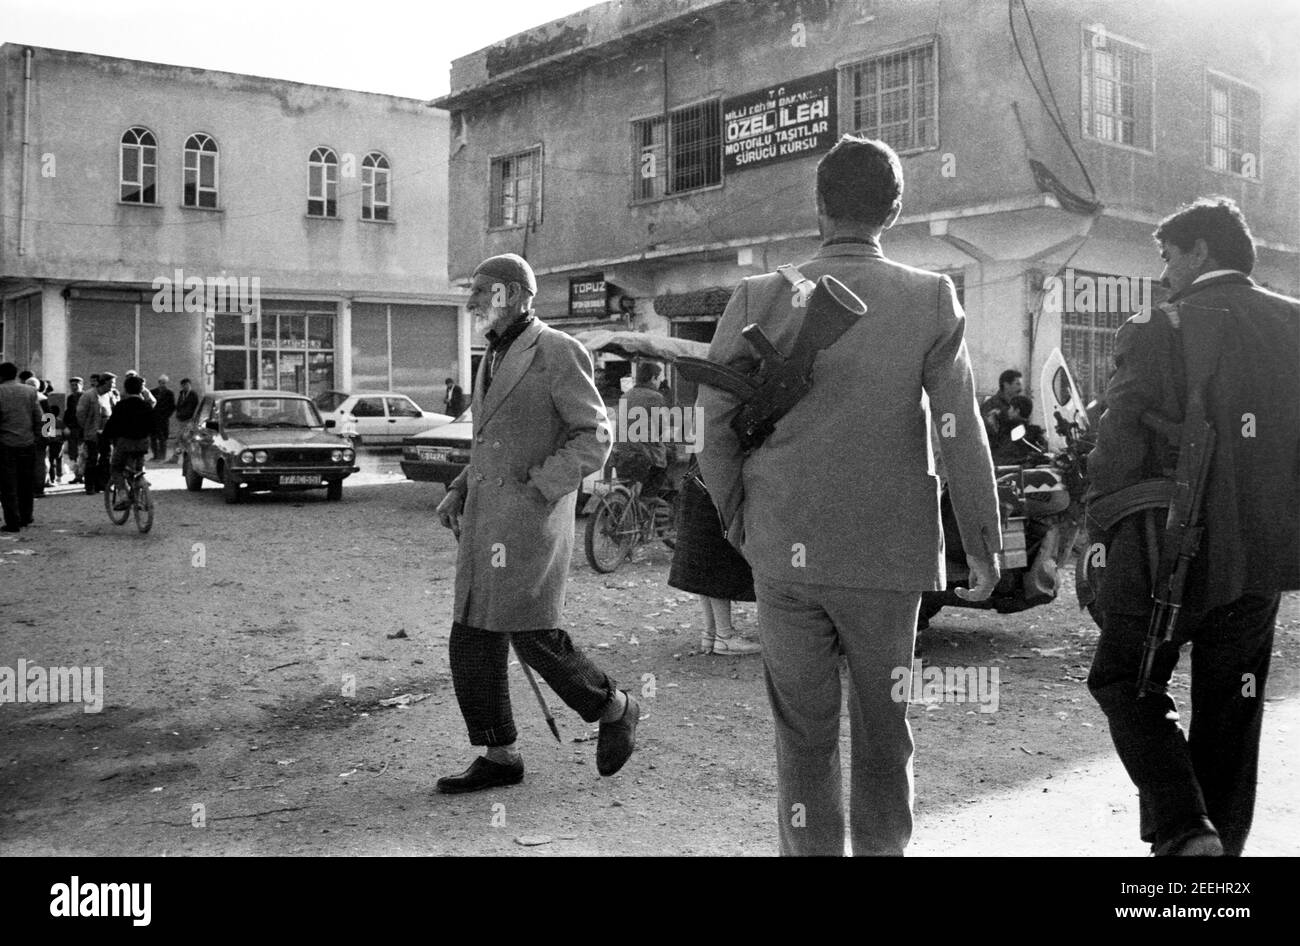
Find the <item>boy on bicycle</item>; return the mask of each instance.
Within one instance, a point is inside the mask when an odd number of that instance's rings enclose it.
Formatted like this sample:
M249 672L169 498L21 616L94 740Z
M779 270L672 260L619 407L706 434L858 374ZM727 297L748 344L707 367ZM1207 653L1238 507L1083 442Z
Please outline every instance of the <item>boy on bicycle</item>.
M144 379L136 374L126 378L124 384L125 396L115 407L102 433L105 443L112 443L111 476L112 488L117 489L120 498L114 505L115 510L126 510L132 506L125 489L125 469L132 455L139 456L142 469L144 456L150 451L150 439L154 426L152 409L141 393L144 386Z

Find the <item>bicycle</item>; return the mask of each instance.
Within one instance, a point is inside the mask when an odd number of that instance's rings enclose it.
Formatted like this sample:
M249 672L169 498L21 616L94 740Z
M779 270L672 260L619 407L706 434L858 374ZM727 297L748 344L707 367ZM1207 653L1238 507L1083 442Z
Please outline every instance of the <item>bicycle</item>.
M588 519L585 530L585 550L587 559L592 568L599 573L613 573L640 545L659 540L671 549L675 547L676 533L676 520L674 507L660 495L647 500L641 497L642 483L636 482L629 486L616 481L600 500Z
M150 485L145 477L142 454L132 454L126 461L124 485L126 489L126 498L130 503L129 508L120 510L114 507L120 500L122 487L111 482L103 492L105 506L111 521L116 525L123 525L133 513L140 533L147 533L152 526L154 519L154 507L150 491Z

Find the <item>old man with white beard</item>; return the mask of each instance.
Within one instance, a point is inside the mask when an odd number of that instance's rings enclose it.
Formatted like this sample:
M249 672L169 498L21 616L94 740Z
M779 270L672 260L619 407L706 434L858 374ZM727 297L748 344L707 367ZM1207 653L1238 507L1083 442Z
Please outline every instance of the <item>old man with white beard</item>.
M603 403L595 386L591 356L577 340L544 324L531 309L538 285L530 265L516 254L503 254L487 259L476 268L467 308L485 328L489 346L478 372L472 399L473 439L470 463L452 483L437 512L441 522L459 537L454 610L449 653L455 691L473 745L487 747L465 772L438 780L439 792L460 793L520 783L525 773L511 709L506 671L511 640L521 661L539 672L559 697L588 722L600 722L596 765L601 776L617 773L633 752L640 705L578 649L560 626L573 541L576 494L583 478L604 465L611 437Z

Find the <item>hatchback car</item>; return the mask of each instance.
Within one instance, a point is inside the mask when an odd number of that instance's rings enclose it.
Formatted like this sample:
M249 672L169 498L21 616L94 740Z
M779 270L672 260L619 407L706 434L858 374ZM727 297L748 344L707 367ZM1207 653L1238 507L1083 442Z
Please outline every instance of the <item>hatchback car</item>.
M404 441L400 465L404 475L411 481L436 482L448 486L470 462L473 434L472 410L468 409L452 422L425 431ZM583 511L598 482L603 477L603 470L597 470L584 479L578 490L578 512Z
M316 397L315 402L323 417L334 420L338 433L351 439L354 445L400 444L407 437L418 434L434 426L451 422L453 418L449 415L425 411L407 396L393 392L371 392L351 393L327 391Z
M331 432L335 421L322 419L313 402L303 395L275 391L247 390L216 392L203 396L193 422L182 438L182 468L188 490L198 491L206 478L221 484L226 503L238 503L245 491L326 489L328 500L341 500L343 480L358 469L353 463L356 454L347 440Z

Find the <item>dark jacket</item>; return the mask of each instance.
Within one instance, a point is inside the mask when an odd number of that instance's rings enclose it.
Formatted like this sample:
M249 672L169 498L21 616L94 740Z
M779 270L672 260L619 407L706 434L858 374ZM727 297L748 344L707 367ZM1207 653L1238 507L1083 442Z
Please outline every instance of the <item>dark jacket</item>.
M444 408L446 413L454 417L458 417L465 410L465 400L462 388L458 385L453 385L444 395Z
M1141 413L1150 410L1180 422L1186 405L1189 364L1219 362L1206 394L1207 418L1216 430L1217 442L1204 499L1205 537L1188 579L1186 603L1194 611L1230 603L1247 591L1271 592L1300 589L1300 374L1300 301L1261 289L1246 276L1234 273L1209 279L1170 299L1172 317L1159 307L1131 318L1117 333L1114 371L1106 393L1107 409L1100 419L1097 447L1089 456L1090 498L1104 496L1142 480L1167 474L1176 462L1177 447L1141 424Z
M80 436L81 427L77 419L77 406L84 392L74 392L67 395L63 415L66 426Z
M152 390L155 400L153 411L156 421L163 423L169 421L176 408L176 395L171 389L159 387Z
M188 391L181 391L177 396L175 414L177 420L184 422L191 421L198 407L199 401L197 393L192 389Z
M154 427L153 411L148 403L140 397L126 397L117 404L103 429L102 435L106 440L111 441L121 438L126 439L148 439L152 434Z

